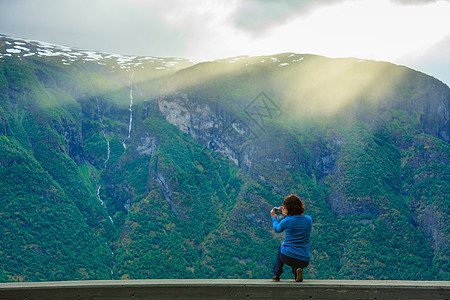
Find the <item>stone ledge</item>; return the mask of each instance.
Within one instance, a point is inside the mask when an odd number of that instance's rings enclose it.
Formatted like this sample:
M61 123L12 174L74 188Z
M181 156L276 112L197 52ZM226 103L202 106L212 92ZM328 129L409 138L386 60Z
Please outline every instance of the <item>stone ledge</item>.
M94 299L98 300L109 299L117 300L132 299L236 299L244 298L251 299L374 299L437 299L450 300L450 281L409 281L329 280L306 280L301 283L297 283L292 280L288 281L273 282L269 280L221 279L167 279L161 280L155 279L153 280L123 280L48 282L6 283L0 284L0 299Z

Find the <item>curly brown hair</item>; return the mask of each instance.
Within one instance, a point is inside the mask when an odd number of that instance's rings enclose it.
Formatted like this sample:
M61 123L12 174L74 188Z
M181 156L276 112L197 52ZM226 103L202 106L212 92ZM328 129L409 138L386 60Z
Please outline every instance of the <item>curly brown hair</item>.
M287 211L287 215L302 215L305 211L305 206L303 201L299 199L300 198L293 194L291 194L284 199L283 204L283 205Z

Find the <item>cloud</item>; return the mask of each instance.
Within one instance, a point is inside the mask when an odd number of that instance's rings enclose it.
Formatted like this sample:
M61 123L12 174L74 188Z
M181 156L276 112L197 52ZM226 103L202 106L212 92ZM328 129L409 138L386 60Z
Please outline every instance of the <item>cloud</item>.
M338 4L348 2L359 2L364 3L364 0L277 0L241 0L233 14L233 22L236 27L247 31L255 35L266 33L268 29L286 24L297 18L306 16L314 10L334 4ZM450 0L389 0L393 3L404 5L423 5L438 2L444 2Z
M285 24L300 15L304 15L318 7L327 5L333 3L345 1L343 0L322 0L320 1L314 0L243 0L241 0L233 14L233 20L236 27L247 31L257 35L263 33L271 27Z
M411 59L437 43L450 33L448 22L450 0L212 0L38 0L0 0L0 33L87 49L121 54L182 57L202 61L241 55L264 55L285 52L310 53L334 57L346 57L350 56L402 63L407 61L397 59L409 55L408 63L418 61ZM449 52L448 44L442 43L435 49L446 49L439 53L441 59L445 60ZM432 61L431 57L421 57L421 65L425 66L426 61ZM427 66L439 69L439 64L430 62Z
M411 67L415 69L431 75L446 83L446 84L450 86L450 34L439 42L426 49L422 52L414 55L410 55L401 59L402 63Z
M206 60L229 56L234 54L238 55L246 41L241 33L232 26L230 21L232 18L231 13L234 12L239 0L173 0L157 1L135 0L120 0L127 3L155 13L160 21L161 28L169 28L177 31L183 40L183 49L178 49L178 56L181 56L196 60ZM158 42L166 41L163 39Z
M80 0L76 1L58 0L18 0L14 1L0 1L0 26L2 33L20 37L34 39L88 49L126 54L155 55L167 56L176 55L183 51L186 41L178 29L167 26L155 11L117 0Z
M428 4L437 2L442 1L449 1L447 0L391 0L392 2L407 5L413 5L424 4Z

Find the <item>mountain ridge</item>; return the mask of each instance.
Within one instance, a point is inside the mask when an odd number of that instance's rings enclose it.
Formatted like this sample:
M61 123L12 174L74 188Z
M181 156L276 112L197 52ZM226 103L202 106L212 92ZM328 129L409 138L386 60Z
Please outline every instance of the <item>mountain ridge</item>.
M427 75L388 63L351 59L333 59L312 55L287 53L263 57L241 57L196 64L183 68L172 60L124 60L122 69L118 58L89 51L84 60L67 61L68 55L44 56L61 52L55 48L35 46L43 55L24 55L29 46L25 41L2 37L0 65L2 157L0 162L2 227L4 232L13 232L22 239L10 239L2 241L1 281L25 280L122 279L153 278L264 278L268 276L275 251L282 238L272 233L268 211L291 192L302 197L314 222L312 250L313 259L305 277L314 278L448 280L449 235L445 209L448 205L449 127L450 93L448 86ZM64 235L53 237L35 230L30 224L46 224L41 232L49 234L51 226L27 207L27 203L52 214L51 219L63 224L70 219ZM34 267L24 268L27 263L41 256L52 261L52 267L39 274ZM28 181L37 167L47 180L40 192ZM55 209L49 202L56 193L71 207L70 211ZM89 251L80 250L73 242L75 227L83 228L82 242ZM62 262L67 260L75 262L72 267Z

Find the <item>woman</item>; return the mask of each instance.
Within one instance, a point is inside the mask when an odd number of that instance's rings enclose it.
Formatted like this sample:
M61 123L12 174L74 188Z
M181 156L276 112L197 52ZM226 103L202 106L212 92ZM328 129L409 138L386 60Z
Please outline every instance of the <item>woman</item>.
M278 222L276 213L274 209L271 210L271 214L274 230L279 233L285 231L286 231L286 237L284 241L280 246L277 255L275 264L273 268L273 281L279 281L282 273L284 264L290 266L295 277L295 281L299 282L303 281L303 269L309 265L310 257L310 247L309 245L312 226L312 221L311 217L307 215L302 215L305 211L305 204L295 195L289 195L283 200L282 212L286 217L279 222Z

